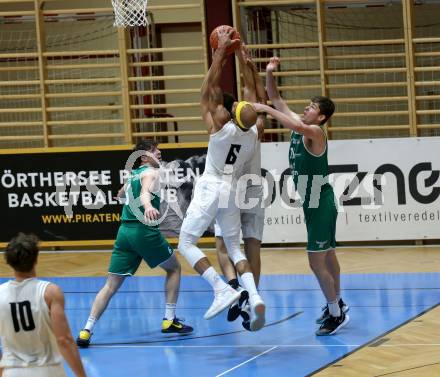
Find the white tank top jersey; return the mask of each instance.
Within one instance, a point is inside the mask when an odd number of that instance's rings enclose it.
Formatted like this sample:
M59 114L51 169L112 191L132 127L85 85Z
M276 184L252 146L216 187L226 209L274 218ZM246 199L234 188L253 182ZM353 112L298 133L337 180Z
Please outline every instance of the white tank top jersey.
M228 121L223 128L215 133L210 135L204 175L212 175L220 177L224 175L233 175L234 178L239 177L242 172L244 165L253 158L256 150L256 146L258 139L256 126L251 127L248 131L244 131L237 126L233 121Z
M44 298L45 290L50 283L36 278L30 278L20 282L12 280L0 285L0 335L3 355L0 363L0 367L32 367L59 364L63 362L55 337L52 331L49 310Z
M254 154L250 160L245 163L239 176L242 176L248 174L253 175L253 180L247 182L247 186L259 186L262 184L261 175L261 142L257 139L255 150Z

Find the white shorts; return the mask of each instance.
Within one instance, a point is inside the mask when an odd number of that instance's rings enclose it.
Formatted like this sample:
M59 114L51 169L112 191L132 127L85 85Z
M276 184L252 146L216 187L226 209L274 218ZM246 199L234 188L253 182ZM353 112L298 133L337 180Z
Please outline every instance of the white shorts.
M235 191L230 183L213 176L202 176L197 182L194 191L193 198L188 208L180 231L199 237L202 236L214 219L216 219L222 228L224 236L231 236L238 235L240 230L240 213L239 209L235 204Z
M240 217L242 236L243 239L249 238L253 238L261 241L262 240L264 225L264 216L265 210L263 206L263 190L261 186L250 186L246 189L245 202L246 203L253 198L257 199L256 205L251 208L240 209ZM215 226L215 237L223 237L224 232L216 221Z
M5 368L3 372L3 377L63 377L67 377L66 372L61 364L54 364L56 365L51 365L35 367L13 368Z

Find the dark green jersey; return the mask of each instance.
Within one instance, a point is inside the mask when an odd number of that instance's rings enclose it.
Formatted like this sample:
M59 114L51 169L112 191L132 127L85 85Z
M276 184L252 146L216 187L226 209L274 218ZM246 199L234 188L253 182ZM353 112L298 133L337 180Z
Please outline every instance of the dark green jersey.
M303 208L318 208L322 196L333 195L333 190L331 186L328 182L328 168L327 145L325 151L319 156L312 155L306 148L304 144L303 135L293 132L292 131L289 152L289 161L296 190L299 194L303 202Z
M126 201L123 207L121 219L124 222L141 221L138 219L142 219L144 214L144 208L140 202L141 186L141 180L143 176L149 167L147 165L143 165L137 169L132 170L132 173L125 186ZM159 210L160 204L160 197L152 192L152 198L151 203L153 207Z

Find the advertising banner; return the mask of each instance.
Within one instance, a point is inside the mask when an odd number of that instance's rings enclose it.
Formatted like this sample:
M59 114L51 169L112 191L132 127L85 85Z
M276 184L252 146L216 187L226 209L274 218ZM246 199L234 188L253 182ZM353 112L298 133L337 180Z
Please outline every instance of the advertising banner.
M328 150L330 178L339 206L337 226L337 241L402 240L409 239L440 239L440 137L416 138L330 141ZM115 197L130 173L126 164L131 151L127 150L0 154L3 169L0 176L0 208L5 215L0 234L0 242L4 243L19 232L31 232L37 234L41 240L64 244L74 241L114 240L120 222L121 204ZM294 188L288 161L289 142L277 143L263 143L261 147L265 213L264 243L306 242L306 230L300 199ZM203 172L206 158L206 147L162 148L161 230L166 237L178 237L182 222L191 199L195 182ZM213 236L211 225L204 236Z
M330 178L339 206L336 241L404 240L409 239L440 239L440 137L412 138L329 141L328 152ZM306 242L306 231L303 214L299 201L293 200L295 193L288 164L288 155L289 143L262 143L263 173L266 178L270 193L266 206L265 228L263 241L267 243L290 242Z
M59 242L64 245L69 241L114 240L119 225L122 206L116 195L130 173L124 168L132 151L126 150L114 150L110 151L95 151L11 154L0 154L1 165L3 169L0 176L0 207L4 217L0 233L0 242L6 242L19 232L34 233L43 241ZM194 181L203 173L206 151L204 147L162 149L162 159L167 181L162 188L161 196L165 199L161 201L161 209L166 215L161 225L164 234L168 237L176 237L185 212L191 198ZM178 203L170 203L177 198Z

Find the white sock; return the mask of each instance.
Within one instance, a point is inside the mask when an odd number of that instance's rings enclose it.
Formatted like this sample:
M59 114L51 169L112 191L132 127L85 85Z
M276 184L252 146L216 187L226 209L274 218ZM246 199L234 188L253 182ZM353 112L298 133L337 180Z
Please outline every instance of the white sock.
M257 295L258 293L253 275L251 272L246 272L248 273L243 273L241 276L242 284L243 282L243 287L248 291L249 295L250 296Z
M336 300L332 302L328 302L329 312L331 316L336 317L340 317L341 315L341 311L339 307L338 301Z
M165 315L164 318L166 318L168 320L172 320L175 318L176 304L177 303L166 303L165 311Z
M340 298L341 300L341 295L342 294L338 293L336 295L336 299L339 303Z
M86 325L85 325L84 329L89 331L92 332L95 325L97 321L96 317L90 316L87 321Z
M228 287L228 286L222 279L212 266L210 266L202 275L203 278L211 285L214 290L215 291L219 291L224 289Z

